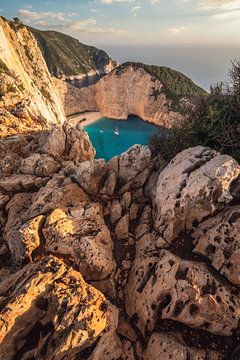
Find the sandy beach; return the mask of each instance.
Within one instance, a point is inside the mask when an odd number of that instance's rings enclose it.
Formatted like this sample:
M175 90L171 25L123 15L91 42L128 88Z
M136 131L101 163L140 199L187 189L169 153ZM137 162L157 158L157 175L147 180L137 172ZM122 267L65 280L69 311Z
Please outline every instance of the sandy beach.
M72 115L68 116L68 119L77 119L81 120L86 119L83 121L81 121L81 125L84 126L86 126L92 123L93 123L100 118L104 117L103 116L100 112L87 112L85 113Z

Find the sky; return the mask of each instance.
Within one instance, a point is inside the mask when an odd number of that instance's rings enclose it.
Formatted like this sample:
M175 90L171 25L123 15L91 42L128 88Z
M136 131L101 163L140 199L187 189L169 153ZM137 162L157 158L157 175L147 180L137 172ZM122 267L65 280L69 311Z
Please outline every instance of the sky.
M153 45L240 45L240 0L47 0L0 0L0 15L10 19L16 16L20 18L24 23L43 30L50 29L66 33L86 43L95 45L103 44Z

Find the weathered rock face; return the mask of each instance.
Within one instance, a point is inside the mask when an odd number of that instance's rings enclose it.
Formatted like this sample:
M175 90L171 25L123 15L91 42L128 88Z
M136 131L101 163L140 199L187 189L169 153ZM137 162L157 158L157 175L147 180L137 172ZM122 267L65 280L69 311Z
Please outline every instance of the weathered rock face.
M194 222L200 222L206 217L221 209L233 199L230 190L231 185L238 177L240 173L240 168L237 162L227 155L221 155L209 149L200 146L195 148L186 150L177 155L163 171L159 176L156 188L155 203L157 215L155 226L166 239L170 242L184 229L191 229Z
M171 335L161 334L155 333L150 337L147 348L143 354L143 360L169 360L171 359L186 360L190 359L195 360L207 360L205 359L214 360L218 360L222 359L221 355L211 351L199 350L186 347L182 345Z
M230 207L222 211L212 218L203 221L193 233L194 242L195 246L194 251L195 253L203 255L208 258L214 267L216 269L233 283L239 286L240 282L240 260L239 256L240 252L239 234L240 228L239 220L240 220L239 212L240 210L238 206L230 206Z
M98 204L89 204L84 207L72 208L69 214L60 209L55 209L47 218L43 231L46 243L46 249L52 253L66 255L72 259L83 275L88 280L99 280L104 279L112 273L115 267L115 263L113 257L113 243L108 229L104 221L101 206Z
M142 257L138 259L138 262L132 270L130 278L126 290L126 308L128 315L132 316L137 313L139 321L138 326L143 333L153 330L160 319L169 319L179 321L193 328L206 329L212 333L223 335L231 335L232 331L237 328L240 315L239 310L240 300L226 291L219 282L214 279L208 271L205 265L194 263L190 261L183 261L166 250L158 251L158 258L152 259ZM136 296L131 296L133 291ZM143 269L150 271L145 273Z
M0 17L0 111L1 125L0 130L1 136L16 134L20 132L27 132L40 129L42 127L52 123L64 123L65 116L62 104L51 78L41 52L35 39L26 27L18 23L9 22Z
M80 273L67 266L57 258L47 257L37 262L27 265L24 269L13 275L0 285L0 304L1 308L0 329L0 359L6 360L18 355L22 358L31 358L62 359L67 358L72 359L87 347L92 345L108 327L111 321L112 314L109 310L110 305L106 300L102 293L85 283ZM34 343L34 331L38 331L41 337L38 342Z
M240 308L239 273L239 165L231 158L202 147L189 149L179 154L164 168L160 155L154 159L148 146L135 146L106 164L101 160L93 160L94 152L85 134L77 122L73 121L47 131L0 140L0 278L0 359L33 359L140 360L166 360L175 359L190 360L222 360L231 356L235 359L239 358L239 330Z
M117 119L126 119L129 115L133 114L147 121L166 127L171 127L175 120L181 120L181 116L170 109L170 105L171 101L164 95L162 82L154 78L142 68L137 69L131 65L121 72L116 69L105 76L94 85L83 89L78 89L57 79L55 83L60 93L66 114L67 115L85 111L98 111L104 116Z

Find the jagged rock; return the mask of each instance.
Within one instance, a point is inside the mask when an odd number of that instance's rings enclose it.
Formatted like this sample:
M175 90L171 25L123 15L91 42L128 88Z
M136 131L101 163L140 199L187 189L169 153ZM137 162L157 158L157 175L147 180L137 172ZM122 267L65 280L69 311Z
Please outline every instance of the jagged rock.
M99 291L85 283L80 273L65 265L63 261L53 257L45 257L41 261L27 265L22 270L6 279L0 283L0 307L1 311L0 322L0 360L9 360L17 356L28 358L29 345L31 342L31 358L43 358L51 360L68 358L73 360L78 353L81 358L81 351L92 345L96 340L100 339L111 323L112 313L109 309L110 305Z
M125 214L118 222L116 225L115 229L116 237L119 240L126 239L128 238L129 224L129 214Z
M116 156L114 157L108 161L107 165L107 169L110 171L114 171L118 177L119 171L119 156Z
M116 223L116 221L117 221L121 218L122 212L122 207L120 203L118 202L120 201L114 200L112 204L111 203L110 212L110 220L112 224Z
M29 216L33 217L39 214L48 212L58 207L64 210L71 206L76 207L80 205L85 202L89 202L90 200L88 195L76 184L72 182L70 178L67 178L63 175L54 175L52 179L48 181L45 187L41 188L35 196L29 209Z
M154 199L156 210L155 226L166 240L170 242L184 229L191 229L193 222L199 222L216 211L221 209L232 200L232 196L230 192L231 185L237 178L240 174L240 168L237 162L228 155L219 155L217 152L207 148L198 146L183 151L176 156L160 174L158 180Z
M69 209L67 213L61 209L55 209L49 216L44 227L43 232L46 243L46 249L53 253L65 255L72 258L86 279L95 280L99 280L104 279L112 273L115 267L112 251L113 245L109 231L104 221L101 206L98 204L90 204L85 206Z
M122 317L119 318L119 319L117 331L118 334L128 339L133 342L137 340L137 338L138 338L136 333L130 324Z
M104 161L105 160L99 159L98 160L94 160L88 161L83 162L79 165L77 173L74 176L75 181L82 187L84 191L91 195L95 195L99 192L100 182L105 173L106 169L106 165Z
M136 196L139 198L143 198L143 192L142 188L144 185L146 181L149 176L151 170L150 167L148 167L146 168L134 177L134 178L124 185L122 187L119 191L120 196L122 194L123 194L127 191L137 190L137 192L135 192L135 198L138 191L139 196Z
M129 182L131 180L149 165L151 158L151 151L149 147L147 146L135 145L128 149L127 151L120 155L119 160L119 176L121 180L125 183Z
M141 237L146 234L150 232L150 227L152 220L152 210L150 206L146 206L143 210L141 217L139 221L139 225L136 227L135 232L136 239L142 238Z
M6 207L6 211L8 212L7 222L5 226L4 231L5 236L13 230L18 229L24 222L25 211L26 212L28 208L30 208L34 194L32 193L25 192L23 193L19 193L14 195L11 200L7 203Z
M100 193L103 194L107 194L108 196L112 196L114 193L116 187L117 179L115 171L111 170L110 170L105 181L103 188L102 188Z
M5 238L7 242L13 258L15 262L20 264L26 259L31 259L33 251L39 247L41 243L41 235L40 233L42 224L45 216L39 216L30 220L23 225L17 230L14 229L6 234Z
M131 204L132 197L130 192L129 191L125 193L124 193L122 197L121 204L121 206L124 208L122 209L128 210Z
M66 149L67 157L76 164L78 164L81 162L93 159L96 153L89 139L88 135L85 130L82 129L79 120L75 119L71 119L64 123L64 130L66 134Z
M58 171L61 165L57 162L50 156L44 154L42 155L36 153L26 158L21 161L20 167L20 171L24 174L30 174L42 177L47 177L52 175Z
M193 232L192 236L193 236L195 247L194 252L205 256L209 259L216 270L226 277L233 283L240 286L240 245L239 241L240 225L240 206L232 206L219 213L215 216L206 220L199 224L197 230Z
M55 159L59 159L64 154L65 148L66 136L64 131L62 127L60 126L54 126L43 144L41 143L41 139L39 144L41 149L41 152L46 153L50 155Z
M137 313L138 319L137 325L143 334L147 331L153 331L156 324L159 319L170 319L181 322L193 328L204 329L212 333L228 336L231 335L238 325L239 318L240 314L239 310L240 300L236 295L230 293L228 289L212 276L205 264L191 261L183 260L164 249L159 251L150 251L146 248L137 254L126 289L126 300L125 298L126 311L130 317Z
M4 209L5 206L10 199L10 198L9 196L2 193L0 193L0 209Z
M88 360L117 360L121 357L122 349L122 345L120 339L117 334L116 331L118 324L118 310L114 306L110 306L108 310L110 314L109 319L110 317L110 320L107 328L104 333L101 337L96 347L93 351Z
M36 188L36 177L32 175L26 175L21 174L17 175L13 175L6 178L1 179L0 182L0 189L7 192L15 192L25 190L29 190L29 191L35 188Z
M122 346L122 359L125 360L136 360L136 358L134 354L134 349L130 341L126 340L124 340Z
M155 190L159 174L158 172L153 172L148 179L144 187L144 195L148 198L152 198L154 195Z
M139 208L138 204L134 203L133 202L130 208L129 213L130 221L133 221L137 219L137 215L138 215Z
M207 360L205 359L212 360L219 360L223 359L222 355L218 353L211 351L205 350L201 350L184 346L178 341L175 339L174 335L161 333L153 333L150 338L146 349L143 354L142 359L145 360L169 360L173 359L180 360Z

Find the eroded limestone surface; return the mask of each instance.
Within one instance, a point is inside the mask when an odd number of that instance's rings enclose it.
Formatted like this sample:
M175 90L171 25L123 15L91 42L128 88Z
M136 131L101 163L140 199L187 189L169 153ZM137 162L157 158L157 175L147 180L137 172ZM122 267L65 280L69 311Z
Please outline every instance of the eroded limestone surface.
M239 358L238 339L240 312L239 269L239 166L232 158L203 147L188 149L177 155L167 166L159 155L155 158L148 147L135 146L105 164L104 160L94 160L94 151L88 138L76 120L55 128L35 134L9 138L0 141L0 211L1 236L0 241L0 360L21 359L148 360L190 360L221 360L233 354Z
M63 359L67 356L70 360L77 354L82 352L87 346L91 346L95 341L108 327L111 321L110 317L109 304L102 293L85 283L80 273L65 265L63 261L53 257L46 257L41 260L30 264L0 284L0 305L1 309L0 326L0 359L12 359L15 355L35 358L58 359ZM41 335L38 343L34 337L35 330Z
M210 149L199 146L194 148L185 150L178 154L161 173L158 179L154 200L156 208L156 221L155 225L159 232L170 242L183 230L192 228L194 222L200 222L206 217L221 209L233 199L230 191L231 185L238 177L240 173L240 168L237 162L228 155L221 155Z

